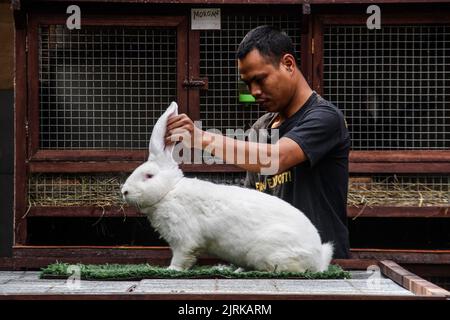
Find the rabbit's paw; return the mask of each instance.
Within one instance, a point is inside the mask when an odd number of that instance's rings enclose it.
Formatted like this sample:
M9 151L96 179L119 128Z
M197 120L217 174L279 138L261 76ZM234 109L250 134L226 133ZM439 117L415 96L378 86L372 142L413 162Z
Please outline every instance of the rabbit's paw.
M173 265L171 265L166 269L171 270L178 271L182 271L185 270L181 267Z

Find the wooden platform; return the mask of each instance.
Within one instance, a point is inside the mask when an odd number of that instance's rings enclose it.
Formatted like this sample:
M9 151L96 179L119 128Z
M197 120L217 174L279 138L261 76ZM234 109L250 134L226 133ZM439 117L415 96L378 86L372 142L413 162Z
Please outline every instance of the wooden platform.
M403 300L420 299L446 299L450 297L450 293L412 274L391 261L382 261L379 265L378 273L367 271L351 271L352 279L326 280L274 279L147 279L139 281L89 281L69 282L65 280L49 280L39 279L39 272L33 271L6 271L0 272L0 299L56 299L60 300L73 299L88 299L92 300L115 299L204 299L208 300L221 299L242 299L246 300L283 299L334 299L358 300L367 299L399 299Z

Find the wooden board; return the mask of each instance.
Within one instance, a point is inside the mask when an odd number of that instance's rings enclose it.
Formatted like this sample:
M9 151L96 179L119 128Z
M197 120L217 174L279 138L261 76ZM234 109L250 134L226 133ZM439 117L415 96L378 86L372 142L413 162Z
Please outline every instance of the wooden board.
M379 265L383 273L388 277L403 287L416 295L427 296L444 296L450 298L450 292L434 284L423 279L409 271L403 268L394 262L389 260L380 261Z
M14 28L12 12L10 8L10 4L7 2L3 2L5 3L0 3L0 37L2 40L2 50L0 50L0 90L9 90L13 89L13 78L14 70L13 66L14 60Z

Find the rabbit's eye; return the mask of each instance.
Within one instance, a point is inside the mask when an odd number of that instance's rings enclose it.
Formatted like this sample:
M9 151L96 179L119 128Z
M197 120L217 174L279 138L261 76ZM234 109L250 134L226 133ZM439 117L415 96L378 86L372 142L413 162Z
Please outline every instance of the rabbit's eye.
M150 179L154 176L151 174L147 174L145 175L146 179Z

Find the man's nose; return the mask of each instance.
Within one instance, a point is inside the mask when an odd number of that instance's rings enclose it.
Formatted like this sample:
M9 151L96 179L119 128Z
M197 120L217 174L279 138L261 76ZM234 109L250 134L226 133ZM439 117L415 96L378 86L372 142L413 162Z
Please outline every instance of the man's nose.
M255 98L259 98L257 97L261 96L262 92L260 87L256 85L252 85L250 89L250 91L251 95L255 97Z

